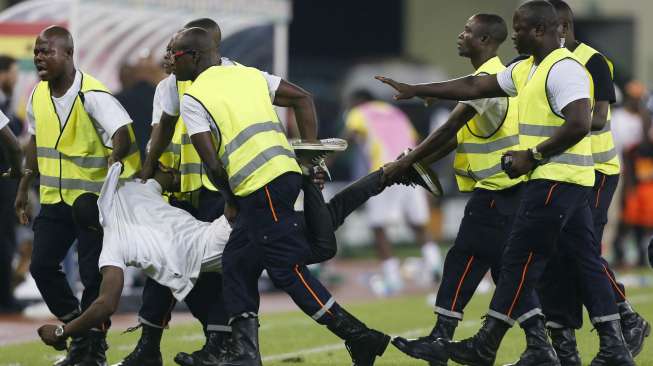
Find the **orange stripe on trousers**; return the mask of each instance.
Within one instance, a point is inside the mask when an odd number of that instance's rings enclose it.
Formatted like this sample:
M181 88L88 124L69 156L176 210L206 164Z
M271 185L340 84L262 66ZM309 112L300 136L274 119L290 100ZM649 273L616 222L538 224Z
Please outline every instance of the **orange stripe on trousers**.
M324 303L323 303L312 289L305 280L303 276L299 270L299 266L295 264L294 270L305 287L320 306L321 308L325 307ZM329 315L333 316L333 314L329 311L331 310L326 309L326 311Z
M524 266L522 273L521 280L514 298L510 307L508 311L507 316L510 317L518 299L522 288L525 281L525 279L528 269L528 267L531 261L533 256L533 252L530 252L526 263Z
M611 283L623 299L624 300L626 300L626 296L625 295L621 290L614 279L610 274L610 273L605 265L603 265L604 270Z
M554 183L549 190L547 197L545 201L545 205L548 205L550 203L553 191L558 185L560 183Z
M278 218L277 218L275 210L269 192L267 185L265 186L265 190L268 201L272 214L273 218L275 222L278 222Z
M607 176L603 175L602 181L600 186L597 192L595 203L595 208L598 208L601 191L604 187L605 181L606 181L606 177Z
M465 269L459 281L455 294L451 308L451 311L454 311L458 296L463 283L465 278L469 272L473 261L475 256L471 256L468 261Z

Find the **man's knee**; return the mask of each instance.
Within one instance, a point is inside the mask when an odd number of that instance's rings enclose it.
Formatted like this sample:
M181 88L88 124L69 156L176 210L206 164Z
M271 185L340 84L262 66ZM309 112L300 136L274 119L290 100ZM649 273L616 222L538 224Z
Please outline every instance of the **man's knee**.
M98 196L92 193L84 193L75 200L72 207L73 218L76 224L81 227L88 228L99 229L100 226L99 221L99 212L97 204Z

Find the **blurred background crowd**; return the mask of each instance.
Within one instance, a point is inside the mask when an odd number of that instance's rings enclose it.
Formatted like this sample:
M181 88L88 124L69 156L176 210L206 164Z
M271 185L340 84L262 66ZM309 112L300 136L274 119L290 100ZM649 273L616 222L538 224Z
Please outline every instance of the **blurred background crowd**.
M347 137L351 148L328 161L333 181L325 190L327 198L348 183L398 156L404 148L413 146L445 121L453 103L439 100L426 106L418 101L393 103L390 91L372 78L379 73L407 82L433 81L472 73L470 62L457 55L454 43L468 16L478 12L498 13L511 25L512 11L520 2L515 0L486 1L472 0L453 2L419 0L329 1L252 0L250 6L242 6L245 1L224 1L118 0L112 1L70 0L0 1L0 59L0 109L11 118L11 129L24 142L26 138L25 103L36 80L31 54L35 35L48 24L64 24L74 31L79 66L106 82L133 119L136 138L142 153L150 136L153 98L157 83L166 76L160 64L169 37L186 21L201 15L215 18L223 29L222 54L241 63L278 74L310 91L315 98L320 124L319 137ZM575 12L577 38L600 50L614 62L618 100L612 114L612 130L622 161L622 177L611 210L603 245L605 256L618 268L646 265L646 246L653 232L653 131L651 127L653 72L653 45L645 40L653 23L643 21L653 16L653 5L646 1L568 0ZM466 197L457 191L450 156L435 164L446 194L436 201L420 191L412 195L400 191L384 193L352 216L339 231L340 257L363 256L380 258L378 269L368 277L370 291L379 296L400 293L407 277L429 287L441 270L442 256L457 231ZM13 210L16 182L0 179L0 313L20 312L27 301L38 300L38 292L28 276L32 237L30 228L18 225ZM74 248L63 265L72 283L77 283ZM517 56L509 39L500 50L504 63ZM296 135L291 115L279 109L291 135ZM38 214L38 199L32 199L31 216ZM139 276L135 273L129 286L139 286ZM8 168L0 152L0 172ZM420 259L402 260L408 254Z

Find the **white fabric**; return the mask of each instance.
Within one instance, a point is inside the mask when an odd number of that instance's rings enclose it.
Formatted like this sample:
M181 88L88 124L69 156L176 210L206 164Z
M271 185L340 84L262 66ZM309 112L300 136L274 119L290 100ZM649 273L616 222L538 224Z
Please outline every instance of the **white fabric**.
M467 105L475 109L477 115L475 119L477 122L473 133L479 133L483 136L488 136L496 131L498 127L502 124L506 115L506 111L508 107L508 98L504 97L499 97L497 98L489 98L466 101L460 101L460 103Z
M640 115L633 113L624 108L620 108L612 111L611 122L611 128L615 146L620 153L635 146L641 142L644 136L642 121L642 119Z
M223 215L211 223L199 221L185 211L171 206L162 198L160 186L156 180L150 179L144 184L137 180L119 181L121 163L116 163L110 169L98 200L100 220L104 230L103 248L99 260L99 268L106 266L115 266L123 269L127 266L140 267L147 276L172 290L174 297L182 301L194 285L201 271L203 262L212 262L212 270L218 270L222 252L232 229Z
M424 189L400 185L395 185L385 189L382 193L369 199L366 205L367 216L370 226L375 227L384 226L392 222L401 221L404 217L411 225L423 225L427 223L429 219L429 210L426 195Z
M8 117L1 111L0 112L0 130L6 126L7 126L10 121Z
M165 87L165 81L167 78L160 81L157 85L153 99L152 117L151 121L151 125L155 125L159 123L163 112L161 97L162 99L163 90Z
M119 128L132 122L129 115L115 97L109 93L92 91L84 94L85 98L84 107L95 127L105 146L112 147L111 139L113 135ZM76 71L75 78L71 86L64 95L58 98L51 97L62 127L65 124L75 101L81 88L81 72ZM33 135L35 134L35 121L32 106L32 102L33 90L27 102L26 114L29 124L28 132Z
M590 98L590 80L585 68L573 59L564 59L557 63L552 67L548 76L546 87L549 101L553 111L558 115L562 115L562 109L572 102L577 100ZM510 65L504 70L497 74L497 80L502 90L510 96L516 96L517 92L512 75L512 69L523 60ZM530 72L529 81L538 66L534 65Z
M172 74L158 84L163 84L161 92L160 101L162 109L165 113L171 116L178 116L180 113L180 104L175 75ZM281 82L281 78L263 71L261 71L262 76L264 77L268 85L268 89L271 100L273 101L277 90ZM227 58L221 57L221 66L235 66L238 64Z

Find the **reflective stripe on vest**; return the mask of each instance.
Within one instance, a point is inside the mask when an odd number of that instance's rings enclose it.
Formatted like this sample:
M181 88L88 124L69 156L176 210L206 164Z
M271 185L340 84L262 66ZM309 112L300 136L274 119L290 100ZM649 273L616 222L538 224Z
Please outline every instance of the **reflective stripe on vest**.
M500 97L490 101L494 113L486 115L476 115L462 128L457 133L457 146L454 161L454 169L459 190L463 192L472 190L476 188L492 190L499 190L508 188L522 181L526 178L510 179L501 168L500 160L503 153L508 150L518 150L519 143L517 110L518 106L516 98ZM497 56L488 60L475 71L475 75L484 74L495 74L506 69ZM499 109L505 105L505 110Z
M260 71L256 69L242 66L234 67L213 66L201 73L187 90L186 94L201 103L208 112L216 126L220 136L218 155L226 170L231 190L238 196L246 196L259 189L284 173L291 172L301 173L300 169L270 100L267 84Z
M565 59L572 59L580 63L577 57L565 48L561 48L553 51L543 59L529 79L534 61L533 57L520 62L513 68L512 76L520 99L519 108L519 123L520 143L524 148L531 148L548 139L565 123L564 119L551 110L546 88L546 82L549 72L556 63ZM545 179L576 184L584 186L592 186L594 182L594 164L589 133L577 143L563 152L547 159L539 164L530 174L530 179ZM592 84L590 84L589 95L593 95Z
M608 175L615 175L620 173L620 164L618 155L616 151L611 130L611 125L610 121L611 115L611 107L608 105L607 123L600 131L592 131L591 136L592 153L594 160L596 170ZM601 54L595 49L584 43L580 43L575 49L573 53L577 56L582 64L586 65L595 54L601 55L608 65L611 77L614 77L614 70L613 63L605 56Z

